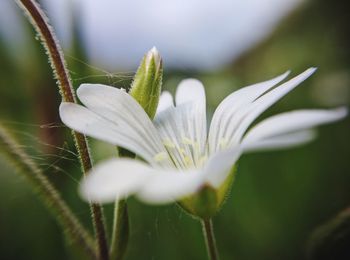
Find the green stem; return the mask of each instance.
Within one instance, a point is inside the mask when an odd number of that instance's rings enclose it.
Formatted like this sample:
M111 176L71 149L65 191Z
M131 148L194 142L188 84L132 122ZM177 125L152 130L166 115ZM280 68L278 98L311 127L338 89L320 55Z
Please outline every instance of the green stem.
M202 225L203 234L206 244L207 249L208 257L210 260L218 260L219 258L216 243L213 228L212 220L210 219L206 220L203 220L201 221Z
M129 233L130 227L128 211L127 207L127 203L125 199L119 200L117 199L115 203L114 210L113 228L112 233L112 240L110 249L110 253L111 259L116 260L122 260L125 255L127 248L129 240ZM121 147L117 147L118 155L120 157L135 158L135 154Z
M46 50L55 78L57 79L60 92L63 101L76 103L76 99L74 93L71 80L65 63L64 57L59 44L52 29L48 23L48 19L37 3L33 0L16 0L20 7L24 10L33 26L40 36L42 44ZM104 219L102 207L97 204L92 204L90 205L92 217L99 253L99 258L103 260L108 260L109 258ZM73 136L78 153L83 172L85 174L91 169L92 163L87 140L85 136L77 132L73 131Z
M59 193L42 172L39 168L20 147L16 140L0 125L0 152L2 152L16 168L18 172L22 174L32 185L38 193L46 206L51 212L63 229L66 236L71 240L78 244L93 258L97 258L97 253L95 249L94 242L90 234L85 229L66 203L62 199Z
M123 259L124 255L125 255L128 243L129 235L129 222L127 204L125 200L120 200L115 202L114 214L114 218L112 238L110 253L111 259L115 260L119 260Z

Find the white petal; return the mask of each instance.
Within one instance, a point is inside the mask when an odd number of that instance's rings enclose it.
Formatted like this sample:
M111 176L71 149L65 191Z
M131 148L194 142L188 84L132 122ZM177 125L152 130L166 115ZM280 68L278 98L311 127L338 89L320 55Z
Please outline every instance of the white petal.
M232 168L239 158L241 154L241 151L239 147L236 147L231 149L219 152L213 155L209 160L204 168L204 174L207 182L209 182L213 187L218 188L226 179L231 172Z
M108 86L99 84L83 84L77 89L77 94L82 103L91 110L107 120L120 125L124 124L124 131L133 136L137 136L142 143L153 150L160 152L164 150L156 130L154 126L146 113L136 100L133 98L123 90Z
M184 172L176 171L168 171L158 175L147 182L137 194L138 198L145 202L155 204L161 204L173 202L195 193L204 183L204 179L200 172L196 171L188 171Z
M171 108L159 114L155 119L155 125L164 142L164 144L177 168L186 169L197 164L200 159L205 153L205 129L196 127L194 118L198 113L198 105L191 103L181 105L178 107Z
M197 102L205 106L206 100L205 96L205 92L203 84L198 80L194 79L186 79L181 81L177 88L176 93L175 100L176 98L176 106L186 103L191 102Z
M199 81L192 79L181 81L176 93L176 107L165 110L156 117L155 124L165 143L171 156L177 167L185 169L191 166L197 166L202 157L206 155L206 143L207 135L205 99L205 94L203 85Z
M174 107L173 97L170 92L166 91L163 91L161 95L159 101L159 103L157 109L156 115L168 109L169 108Z
M130 159L112 159L102 163L94 167L82 182L80 188L80 193L83 198L87 200L99 203L103 203L114 202L117 197L120 199L128 197L138 191L149 179L158 174L154 169L142 162Z
M285 134L280 136L276 136L258 141L250 142L243 143L241 146L244 152L249 152L262 151L289 148L299 146L310 142L316 138L316 132L312 130L302 130L304 131L293 132L295 133Z
M332 110L323 110L319 109L309 110L300 110L288 112L276 115L266 119L259 123L251 129L243 139L243 143L250 143L268 138L287 133L301 130L314 127L323 124L332 122L344 118L347 114L347 108L339 108Z
M161 150L156 150L149 146L143 140L143 138L134 133L130 128L131 127L122 122L116 122L108 120L82 106L72 103L67 103L63 102L60 106L59 111L62 122L69 127L79 132L87 135L127 149L132 151L151 163L156 163L154 156L162 152Z
M188 138L194 142L199 144L200 148L200 153L204 153L205 145L207 138L206 109L206 101L205 90L203 84L199 80L193 79L188 79L181 81L176 91L176 107L184 107L181 109L182 115L183 126L185 127L184 132L185 136L184 137Z
M191 139L194 143L198 143L200 147L200 153L202 153L205 148L205 144L207 139L206 109L206 101L205 90L203 84L199 81L195 79L186 79L181 82L177 88L176 93L176 105L179 109L181 107L183 126L185 127L183 130L185 135L184 137Z
M144 163L139 161L128 159L112 159L95 166L83 181L80 188L80 192L83 198L87 200L99 203L105 203L112 202L117 198L122 199L134 194L143 201L152 204L161 204L173 202L196 192L204 182L203 176L196 171L181 172L176 170L166 170L152 168Z
M263 95L255 101L243 111L244 117L240 123L236 131L235 130L231 138L231 144L236 144L240 142L245 132L252 122L267 109L292 90L296 87L302 82L309 77L315 72L316 68L311 68L295 77Z
M219 149L220 141L227 139L232 133L231 132L236 128L240 121L241 115L237 112L252 102L261 95L268 90L283 80L288 76L289 72L287 72L277 77L267 81L251 85L240 89L234 92L224 99L219 105L215 111L212 120L210 127L209 134L209 147L211 154ZM228 131L228 128L233 129Z

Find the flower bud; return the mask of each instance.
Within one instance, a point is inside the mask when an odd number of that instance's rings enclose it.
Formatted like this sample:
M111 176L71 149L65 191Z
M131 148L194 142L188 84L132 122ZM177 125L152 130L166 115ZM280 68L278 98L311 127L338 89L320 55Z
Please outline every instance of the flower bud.
M149 116L152 120L155 115L157 108L161 91L163 69L162 65L162 61L158 51L154 46L144 57L134 77L129 94L138 101L138 102Z

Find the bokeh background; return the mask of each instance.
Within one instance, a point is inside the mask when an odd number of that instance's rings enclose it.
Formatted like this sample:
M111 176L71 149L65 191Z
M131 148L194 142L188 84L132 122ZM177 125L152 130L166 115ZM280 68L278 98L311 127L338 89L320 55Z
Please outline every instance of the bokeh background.
M182 78L195 77L203 81L207 92L208 112L212 114L216 106L226 95L243 86L271 78L290 69L296 74L311 66L317 66L319 71L297 89L267 111L261 118L278 112L301 108L328 108L350 104L350 8L346 0L329 1L325 0L169 1L154 0L150 1L92 1L47 0L41 2L49 17L63 47L75 87L84 82L97 82L128 88L135 70L144 53L155 45L163 56L165 65L164 88L173 91ZM290 150L245 155L239 160L238 173L229 198L221 211L214 219L218 248L222 259L306 259L307 241L314 230L350 205L350 173L349 166L350 144L349 118L341 122L321 127L318 139L311 144ZM0 122L12 131L35 161L39 164L83 222L90 228L88 206L78 198L77 187L81 174L69 132L60 122L57 110L60 100L45 54L32 28L12 0L0 0ZM77 259L75 251L65 240L53 218L33 193L30 186L0 156L0 259ZM126 259L206 259L206 253L199 223L184 213L175 205L156 207L142 204L131 197L128 201L131 220L131 237ZM93 158L98 161L115 154L115 148L91 139ZM349 259L344 250L339 255L325 255L325 259ZM112 218L112 207L108 205L105 213L109 225Z

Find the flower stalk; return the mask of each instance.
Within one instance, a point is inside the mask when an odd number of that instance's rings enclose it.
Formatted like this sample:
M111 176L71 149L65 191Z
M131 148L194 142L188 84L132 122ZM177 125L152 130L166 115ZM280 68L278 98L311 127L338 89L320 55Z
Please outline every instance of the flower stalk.
M211 260L217 260L219 259L214 232L213 227L212 221L211 219L207 219L205 220L201 220L202 227L204 239L205 239L207 249L208 257Z
M118 197L115 201L114 208L113 222L112 235L110 249L110 258L113 260L122 260L125 256L128 245L129 240L130 226L127 203L125 199L118 199ZM118 156L121 157L135 158L135 154L127 150L117 146Z
M20 146L16 140L9 134L7 130L0 125L0 151L12 164L17 170L21 174L30 182L39 196L43 201L45 206L51 211L52 215L61 226L67 238L82 247L85 251L92 259L96 259L97 255L93 239L90 234L86 231L81 223L62 198L59 193L42 172L39 167L35 164Z
M33 0L16 0L18 4L25 12L31 23L41 38L41 42L45 49L53 71L54 76L57 80L61 96L63 101L68 102L76 103L76 100L71 80L69 75L61 48L56 38L53 30L48 23L48 19L38 4ZM99 258L105 260L109 259L104 220L103 211L102 207L98 204L92 204L90 205L95 233L98 246ZM86 137L79 133L72 131L74 140L78 153L83 172L85 175L89 169L90 170L92 166L92 162Z
M110 258L114 260L122 260L125 255L128 244L129 236L129 221L128 210L126 200L122 199L115 202L114 215L114 221L113 225L112 238L110 252Z

